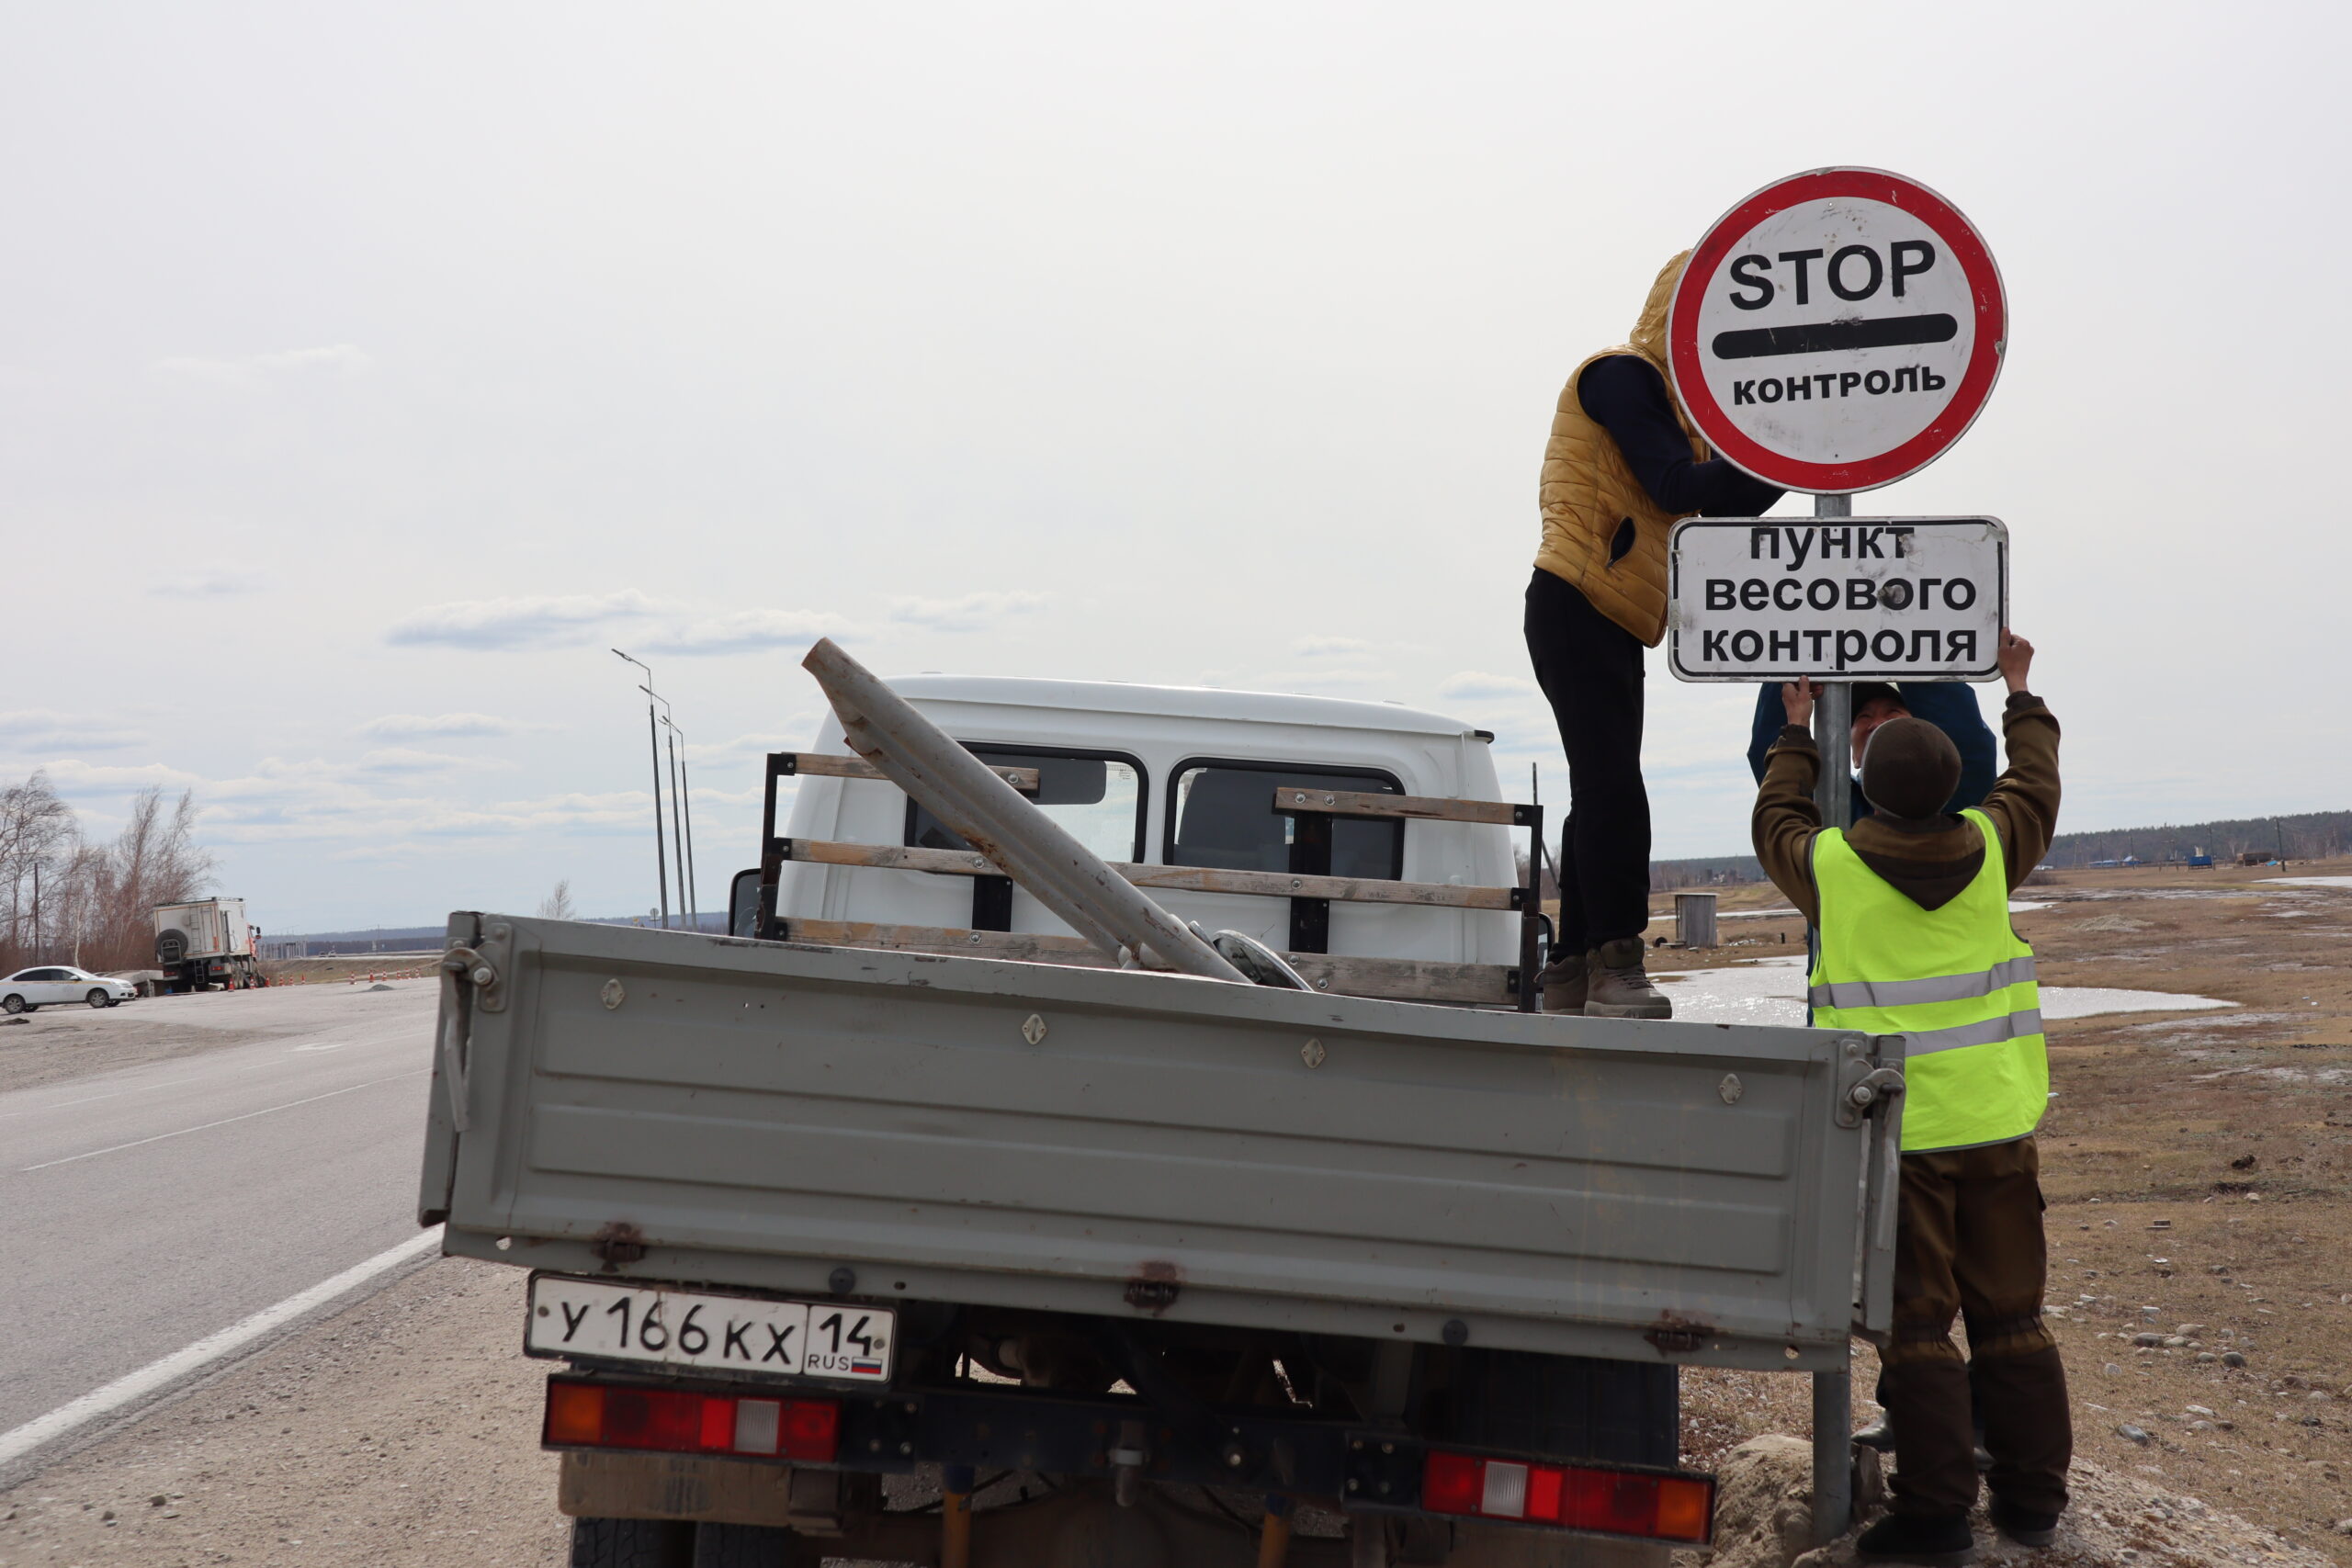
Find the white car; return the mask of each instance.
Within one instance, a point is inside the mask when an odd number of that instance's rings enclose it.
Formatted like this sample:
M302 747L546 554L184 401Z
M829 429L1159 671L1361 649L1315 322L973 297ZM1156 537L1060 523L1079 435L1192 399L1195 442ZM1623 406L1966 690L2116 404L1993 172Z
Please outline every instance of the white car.
M136 997L137 989L131 981L95 975L74 966L45 966L24 969L0 982L0 1010L9 1014L30 1012L44 1005L81 1002L94 1008L110 1007Z

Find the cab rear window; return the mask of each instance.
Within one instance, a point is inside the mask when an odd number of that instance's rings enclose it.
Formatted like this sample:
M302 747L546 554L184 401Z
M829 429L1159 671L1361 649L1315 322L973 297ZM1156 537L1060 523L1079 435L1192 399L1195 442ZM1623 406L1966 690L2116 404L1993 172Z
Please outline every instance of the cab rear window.
M1112 752L1038 750L973 743L966 749L992 766L1035 768L1040 774L1040 791L1026 797L1095 854L1109 862L1136 862L1143 859L1147 780L1141 764L1133 757ZM969 849L968 843L919 804L910 800L905 842L911 846L949 850Z
M1339 790L1395 794L1404 793L1395 776L1373 770L1200 761L1182 763L1175 773L1165 859L1167 864L1272 872L1289 872L1296 819L1273 808L1276 789ZM1402 874L1403 821L1340 818L1333 821L1330 875L1396 881Z

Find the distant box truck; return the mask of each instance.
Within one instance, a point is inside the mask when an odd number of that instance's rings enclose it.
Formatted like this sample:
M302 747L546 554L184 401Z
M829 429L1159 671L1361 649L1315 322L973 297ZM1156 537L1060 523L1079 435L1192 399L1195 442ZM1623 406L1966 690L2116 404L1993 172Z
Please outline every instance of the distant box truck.
M174 994L220 988L246 988L266 984L254 956L257 931L248 924L242 898L213 898L156 906L153 911L157 964L165 975L162 988Z

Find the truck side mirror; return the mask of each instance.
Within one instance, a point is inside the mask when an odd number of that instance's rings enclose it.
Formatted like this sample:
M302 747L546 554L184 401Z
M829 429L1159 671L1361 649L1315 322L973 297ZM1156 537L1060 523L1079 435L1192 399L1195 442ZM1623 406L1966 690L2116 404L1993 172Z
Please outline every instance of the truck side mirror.
M759 908L760 873L756 867L736 873L730 882L729 934L737 937L749 938L755 936Z

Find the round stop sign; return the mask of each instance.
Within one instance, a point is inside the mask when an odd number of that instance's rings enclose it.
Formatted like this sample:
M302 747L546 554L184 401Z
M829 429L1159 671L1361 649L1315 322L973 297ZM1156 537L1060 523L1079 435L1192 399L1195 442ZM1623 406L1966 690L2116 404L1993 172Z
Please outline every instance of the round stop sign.
M1787 489L1822 494L1881 487L1926 466L1962 434L1988 398L2003 356L2007 309L1997 268L1980 236L1959 211L1924 186L1882 170L1835 167L1798 175L1758 190L1715 222L1694 252L1670 306L1668 349L1676 389L1697 429L1717 452L1756 477Z

